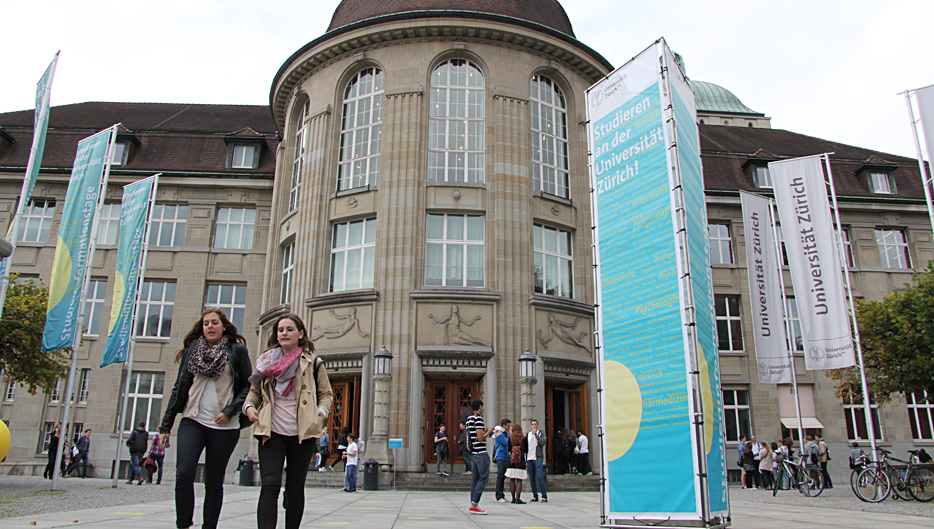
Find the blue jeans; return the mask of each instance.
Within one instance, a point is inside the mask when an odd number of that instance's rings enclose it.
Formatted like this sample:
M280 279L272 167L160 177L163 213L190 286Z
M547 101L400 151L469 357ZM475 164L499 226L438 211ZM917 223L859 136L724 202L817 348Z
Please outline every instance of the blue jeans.
M527 466L528 474L532 489L532 494L533 498L538 498L539 491L543 499L547 499L547 493L544 468L543 461L539 460L527 460Z
M497 459L496 461L498 469L498 473L495 488L495 497L497 500L501 499L505 499L504 490L505 474L509 464L507 459Z
M131 462L130 471L130 475L129 480L131 481L142 478L142 475L140 467L140 462L144 454L136 453L131 453L130 464Z
M88 452L79 452L79 453L71 463L70 463L65 471L65 476L67 476L74 470L78 470L80 464L83 460L83 466L79 476L86 477L87 473L88 461Z
M481 499L482 493L488 482L489 478L489 473L491 462L489 455L485 452L479 453L469 454L472 465L471 500L472 505L478 505Z
M344 485L346 490L352 492L356 491L357 487L357 465L345 465L345 472Z
M150 456L157 464L158 469L158 473L157 484L161 482L163 471L164 455L156 455L150 454ZM152 482L152 477L151 475L148 482Z

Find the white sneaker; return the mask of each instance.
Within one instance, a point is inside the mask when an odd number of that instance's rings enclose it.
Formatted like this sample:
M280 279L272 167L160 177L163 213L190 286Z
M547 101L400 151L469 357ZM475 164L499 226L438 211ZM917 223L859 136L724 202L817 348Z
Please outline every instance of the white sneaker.
M318 469L318 472L324 472L326 471L324 467L322 467Z

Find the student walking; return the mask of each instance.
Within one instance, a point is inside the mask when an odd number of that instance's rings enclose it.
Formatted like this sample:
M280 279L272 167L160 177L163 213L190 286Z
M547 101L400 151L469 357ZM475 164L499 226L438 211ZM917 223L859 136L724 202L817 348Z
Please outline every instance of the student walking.
M469 416L465 424L465 430L467 431L469 452L465 455L470 459L472 467L472 475L470 499L471 503L469 510L470 514L486 515L487 511L480 508L479 503L484 489L488 481L491 460L486 448L486 440L494 428L486 428L482 417L483 409L483 401L479 399L473 399L470 403L473 414Z
M53 479L54 475L54 469L55 461L59 447L61 432L61 424L59 423L54 426L49 442L46 447L48 455L48 461L44 471L44 478Z
M276 331L269 339L269 349L258 357L255 370L250 377L251 388L243 406L244 412L255 424L254 435L259 441L259 462L261 477L261 489L257 510L257 528L262 529L275 529L277 523L278 499L285 467L285 529L297 529L301 524L305 502L304 486L310 461L318 448L318 439L323 433L333 398L331 386L323 361L314 354L314 346L308 339L304 323L297 314L286 314L278 319L273 327Z
M532 490L532 502L538 502L540 493L542 502L548 502L545 473L545 457L546 437L545 432L539 429L539 425L537 419L532 419L530 424L531 429L527 436L527 468Z
M152 440L149 456L157 465L158 472L158 476L156 484L161 484L161 480L163 475L163 466L165 454L165 449L170 446L168 438L166 439L164 445L160 440L160 434L155 434ZM152 483L152 475L151 473L147 482Z
M497 502L502 503L506 503L504 492L504 486L509 463L508 435L502 426L496 426L493 431L494 441L494 453L493 458L498 470L495 488L495 497Z
M241 414L241 407L249 391L250 361L244 338L222 310L212 307L204 311L183 340L183 348L178 351L175 359L179 366L177 377L160 426L160 444L167 446L177 414L182 414L177 436L177 465L175 491L176 527L182 529L192 527L195 502L194 481L200 457L204 452L204 500L202 529L216 529L223 504L223 485L227 464L240 437L239 430L249 425L248 419Z
M126 483L131 484L138 479L137 485L142 485L143 481L142 472L139 464L145 455L149 436L148 432L145 428L145 421L140 421L127 440L126 444L129 449L131 466L130 469L131 475Z
M353 493L357 492L357 481L358 451L357 436L353 433L348 433L348 445L343 456L345 460L345 466L344 491L349 493Z
M449 451L448 442L448 437L446 433L446 428L443 423L439 428L434 437L435 454L437 459L436 469L436 473L446 477L450 475L447 472L447 460Z

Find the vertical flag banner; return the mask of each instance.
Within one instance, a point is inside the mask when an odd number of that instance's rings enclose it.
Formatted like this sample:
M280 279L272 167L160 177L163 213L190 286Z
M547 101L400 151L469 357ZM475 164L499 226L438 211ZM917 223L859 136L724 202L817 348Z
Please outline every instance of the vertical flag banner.
M154 176L125 186L122 202L114 290L107 341L101 361L101 367L114 363L126 362L133 325L133 310L138 300L138 282L143 265L141 261L146 237L148 219L158 177Z
M806 370L838 369L855 365L855 353L848 314L846 309L844 286L821 158L813 156L768 163L773 180L775 197L801 324L804 343Z
M46 324L42 340L42 351L54 350L73 345L89 254L92 229L101 191L106 159L116 128L112 127L79 142L66 196L52 268Z
M929 162L934 155L934 85L915 91L915 94L920 116L921 127L924 134L926 148Z
M751 193L740 191L745 239L747 272L750 289L750 300L758 376L759 382L767 384L792 384L784 321L781 291L769 199Z
M695 405L689 370L688 334L682 320L685 292L681 291L678 229L672 192L674 166L680 166L685 176L686 230L703 227L698 239L688 238L686 252L693 256L691 270L699 275L694 286L698 308L697 343L703 351L698 360L703 375L699 378L709 424L712 470L718 483L716 509L726 509L725 468L719 477L722 457L722 412L716 420L720 391L706 232L706 219L693 94L685 82L672 97L665 88L660 63L667 48L661 40L587 90L595 246L598 325L602 344L599 360L603 379L602 402L606 483L603 500L606 517L612 520L698 520L701 516L697 453L698 441L691 418ZM678 117L677 131L666 132L665 107L670 103ZM679 135L677 163L669 157L666 135ZM658 472L660 453L664 459L664 472ZM672 58L669 67L678 70Z

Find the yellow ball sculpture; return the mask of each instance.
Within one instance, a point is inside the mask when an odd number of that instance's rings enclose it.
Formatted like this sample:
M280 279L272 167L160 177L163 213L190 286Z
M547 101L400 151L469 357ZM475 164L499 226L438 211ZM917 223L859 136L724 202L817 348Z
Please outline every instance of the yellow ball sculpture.
M11 435L9 430L4 422L0 420L0 463L4 460L9 450L11 443Z

